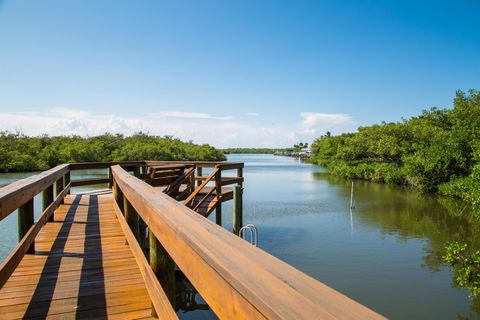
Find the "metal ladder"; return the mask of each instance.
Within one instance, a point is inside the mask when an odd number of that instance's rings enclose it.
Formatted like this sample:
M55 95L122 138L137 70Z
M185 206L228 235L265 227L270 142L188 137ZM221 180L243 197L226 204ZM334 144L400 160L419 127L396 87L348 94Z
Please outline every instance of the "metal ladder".
M250 242L253 245L257 247L259 243L258 230L255 225L251 224L247 224L247 225L241 228L239 232L239 236L243 239ZM246 236L246 232L248 229L250 236L249 240L247 240Z

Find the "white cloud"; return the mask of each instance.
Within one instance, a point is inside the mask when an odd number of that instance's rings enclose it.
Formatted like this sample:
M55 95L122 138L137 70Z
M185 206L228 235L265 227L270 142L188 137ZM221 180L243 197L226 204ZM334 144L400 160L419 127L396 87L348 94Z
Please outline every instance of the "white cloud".
M251 112L245 113L246 116L250 116L255 117L259 116L259 113Z
M102 134L106 132L119 133L129 135L141 131L156 135L171 135L186 141L191 140L197 143L206 143L219 147L285 147L290 146L300 141L310 141L329 130L334 134L355 130L355 123L351 116L343 114L332 114L308 112L301 112L297 119L288 124L280 125L255 121L244 121L236 120L231 116L216 116L205 113L201 113L174 111L166 111L155 114L147 114L128 117L110 114L102 114L86 112L81 110L64 108L55 108L42 113L38 112L0 112L0 131L7 130L20 130L26 134L31 135L47 134L51 136L74 134L84 136L90 136Z
M309 127L312 127L318 125L335 125L348 123L352 123L353 121L352 117L348 115L344 114L331 114L325 113L305 112L301 112L301 116L303 119L303 124Z
M167 117L172 118L176 118L197 119L203 119L224 120L232 120L234 116L216 116L206 113L189 112L175 111L163 111L156 114L152 114L155 116Z

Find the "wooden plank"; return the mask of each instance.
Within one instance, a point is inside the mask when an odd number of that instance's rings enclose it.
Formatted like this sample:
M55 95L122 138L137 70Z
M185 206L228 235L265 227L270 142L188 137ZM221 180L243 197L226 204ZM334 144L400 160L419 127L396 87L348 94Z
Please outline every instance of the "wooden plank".
M148 318L151 313L150 299L136 262L129 247L125 243L125 236L117 219L113 207L113 196L109 195L66 196L64 204L57 209L55 214L58 219L54 222L48 222L40 230L35 240L39 249L33 254L24 256L13 273L0 291L0 319L26 318L31 319L129 319L133 317ZM35 227L39 227L49 215L44 213ZM46 211L50 209L58 201L51 204ZM63 191L67 192L70 185Z
M24 204L36 195L44 190L69 171L69 164L64 164L30 177L16 181L0 189L0 221L2 220L12 212Z
M384 319L382 316L261 250L249 244L150 186L131 176L116 165L112 171L118 186L182 271L192 283L219 318L232 319Z
M71 186L69 184L55 200L54 202L50 204L39 219L28 231L22 239L7 257L3 261L0 265L0 288L2 288L5 283L18 265L23 257L25 255L32 244L35 238L45 224L58 206L59 206L62 200L69 191Z

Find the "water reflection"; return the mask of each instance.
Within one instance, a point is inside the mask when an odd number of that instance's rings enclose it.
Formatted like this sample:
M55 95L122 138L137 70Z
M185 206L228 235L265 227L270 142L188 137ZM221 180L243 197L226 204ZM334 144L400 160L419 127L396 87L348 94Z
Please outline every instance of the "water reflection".
M328 175L323 168L297 162L290 158L267 155L229 155L229 160L245 162L244 223L254 223L258 228L262 239L261 248L345 294L393 319L476 319L480 313L480 302L467 299L468 292L455 286L453 272L441 261L446 241L459 240L480 248L480 224L463 202L397 187L356 180L354 189L355 209L349 211L351 180ZM213 319L217 318L186 278L178 278L176 302L180 319ZM16 242L16 216L12 215L0 223L0 255L6 255ZM83 171L71 179L86 179L106 176L106 171ZM226 229L231 230L232 210L228 201L224 207L222 220ZM13 173L8 176L0 174L0 185L22 177ZM39 204L36 198L36 208L40 208Z
M208 305L203 299L198 292L189 281L181 272L176 272L176 281L175 285L176 291L176 310L179 315L181 319L218 319Z

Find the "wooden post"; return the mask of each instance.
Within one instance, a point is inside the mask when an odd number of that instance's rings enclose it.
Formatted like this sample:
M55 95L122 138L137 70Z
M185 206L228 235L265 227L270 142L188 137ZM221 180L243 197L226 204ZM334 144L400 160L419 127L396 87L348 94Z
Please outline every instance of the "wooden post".
M202 167L199 167L201 166L197 164L197 177L202 176ZM200 186L202 182L203 181L199 180L197 182L197 186Z
M136 166L135 168L134 166L134 170L133 172L135 177L139 178L140 180L141 175L140 171L140 167Z
M353 209L354 208L353 201L354 184L354 181L352 181L351 188L351 194L350 205L350 209Z
M147 248L146 239L146 225L144 221L139 217L138 221L139 225L139 244L143 251L146 256L147 251L146 248Z
M108 170L109 185L108 183L109 188L112 188L113 184L113 178L112 169L110 166L108 169L109 171Z
M58 197L58 195L62 192L64 184L64 178L63 176L57 180L56 183L56 197ZM61 202L63 205L63 198Z
M168 298L173 308L175 309L175 263L161 244L156 238L152 231L149 229L150 265L157 278ZM157 317L156 311L152 303L152 316Z
M217 204L215 209L216 217L216 224L220 226L222 226L222 201L220 200Z
M34 202L33 198L28 201L22 206L18 210L18 238L20 242L26 234L30 228L34 223ZM34 242L28 249L26 253L34 253Z
M54 200L54 195L53 184L52 184L43 191L42 198L42 212L44 212L47 208ZM49 222L53 222L54 220L54 215L52 214L48 220Z
M64 187L66 187L71 181L71 174L69 170L65 175L64 182ZM70 194L70 190L66 193L69 194Z
M118 184L115 183L115 198L114 198L118 205L122 213L123 211L124 213L124 198L123 193L119 187Z
M222 224L222 203L223 199L222 188L222 177L221 172L222 174L221 168L218 168L218 165L214 168L219 170L218 171L215 176L215 184L217 201L218 201L215 209L216 213L216 224L221 226Z
M238 177L242 178L243 176L243 168L238 168L237 171L237 177ZM239 184L242 188L243 186L243 181L241 181L240 180Z
M130 203L126 197L123 197L123 201L124 213L125 219L131 230L138 242L139 234L139 230L138 215L136 211Z
M239 235L240 230L243 226L243 203L242 199L243 193L243 188L239 185L235 185L233 189L233 233L237 235Z

